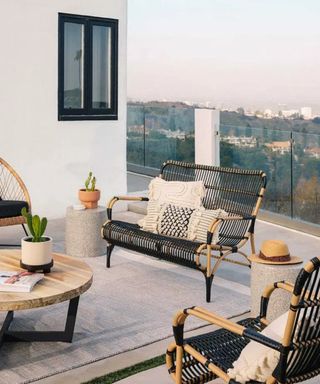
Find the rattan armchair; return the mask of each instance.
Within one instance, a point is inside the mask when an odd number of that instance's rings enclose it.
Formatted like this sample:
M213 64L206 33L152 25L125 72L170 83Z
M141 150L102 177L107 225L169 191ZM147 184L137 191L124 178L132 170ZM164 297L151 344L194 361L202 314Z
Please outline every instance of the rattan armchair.
M27 189L23 181L17 173L4 159L0 158L0 227L21 224L26 235L28 235L24 225L26 219L21 214L21 208L26 207L30 212L31 208L31 200Z
M279 352L279 362L271 376L266 380L265 384L288 383L297 383L316 376L320 373L320 278L319 274L320 258L314 258L301 269L294 285L287 282L279 282L265 288L261 301L261 312L259 318L248 318L236 323L221 317L202 308L195 307L178 312L174 320L173 327L175 342L169 345L166 357L167 366L170 374L176 384L194 384L208 382L218 377L231 384L239 384L235 380L230 378L227 372L249 341L253 340ZM259 333L268 323L266 315L270 296L275 289L282 289L292 294L288 319L281 343ZM183 327L186 320L190 315L206 321L219 327L216 331L189 338L184 337ZM259 383L251 381L249 383Z

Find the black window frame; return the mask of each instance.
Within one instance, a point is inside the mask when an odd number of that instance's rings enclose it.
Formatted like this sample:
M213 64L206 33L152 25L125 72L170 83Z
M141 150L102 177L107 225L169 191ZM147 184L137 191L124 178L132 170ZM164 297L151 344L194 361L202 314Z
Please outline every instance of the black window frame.
M60 13L58 15L58 34L59 38L58 45L58 120L118 120L118 20L115 19ZM84 42L83 73L84 78L83 91L84 97L83 104L83 108L76 109L74 108L64 108L64 25L67 21L84 25ZM92 79L93 75L92 68L92 31L94 25L109 27L111 30L111 69L110 108L92 108L92 88L93 84Z

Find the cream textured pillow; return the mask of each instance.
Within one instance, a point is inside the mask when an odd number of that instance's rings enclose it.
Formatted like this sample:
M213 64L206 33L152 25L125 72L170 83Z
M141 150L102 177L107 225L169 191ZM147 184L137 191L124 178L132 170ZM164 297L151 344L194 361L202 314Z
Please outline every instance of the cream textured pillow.
M223 218L227 217L228 213L222 209L212 210L205 209L204 207L200 207L194 211L190 219L188 230L188 239L193 241L197 241L203 243L207 243L207 232L210 225L214 219ZM220 224L216 229L213 235L212 244L216 244L219 240L219 232Z
M275 350L254 341L250 341L242 351L238 359L233 364L233 368L228 369L228 375L237 382L244 384L248 381L253 380L261 382L265 382L269 376L271 376L279 361L279 353ZM271 338L276 341L280 342L284 334L288 316L288 311L270 323L261 333L262 334Z
M176 181L166 181L156 176L149 184L149 195L148 193L149 200L147 208L147 214L144 219L140 220L139 224L143 230L149 231L157 233L157 229L161 206L164 204L170 204L181 207L192 208L192 209L201 207L203 198L205 194L205 190L204 183L201 181L188 182Z

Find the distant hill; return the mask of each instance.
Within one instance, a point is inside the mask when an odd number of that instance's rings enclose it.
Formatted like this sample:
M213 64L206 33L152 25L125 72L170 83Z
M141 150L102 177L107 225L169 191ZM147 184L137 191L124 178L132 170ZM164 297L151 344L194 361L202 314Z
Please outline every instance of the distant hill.
M236 112L232 112L222 111L221 113L220 120L222 125L229 125L237 127L243 127L260 128L277 130L286 131L290 131L306 133L311 133L320 134L320 119L316 118L312 120L294 119L288 119L278 118L266 119L260 118L253 116L247 116Z
M316 118L312 120L276 118L266 119L253 116L248 116L237 112L221 111L220 120L222 125L225 125L237 127L260 128L271 130L291 131L295 132L320 134L320 118ZM178 121L183 115L183 109L191 110L195 107L179 101L175 102L163 101L151 101L149 102L129 102L127 106L138 107L145 107L147 111L151 115L154 108L154 114L156 114L157 107L162 109L161 114L164 115L169 114L171 119L171 125L170 129L172 130L172 112L175 108L180 117L176 116ZM180 130L190 132L190 124L185 124L186 120L182 124L178 124ZM187 116L191 116L190 111Z

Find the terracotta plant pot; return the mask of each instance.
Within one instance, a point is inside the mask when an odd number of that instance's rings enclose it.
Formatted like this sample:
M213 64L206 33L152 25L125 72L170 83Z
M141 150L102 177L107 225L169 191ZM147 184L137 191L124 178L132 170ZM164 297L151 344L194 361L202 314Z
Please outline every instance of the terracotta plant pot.
M21 267L29 271L34 272L38 270L42 270L49 273L51 268L53 264L52 251L52 238L45 236L45 241L39 242L32 242L32 237L26 237L22 238L21 243Z
M98 206L98 202L100 198L100 190L88 191L87 191L84 189L80 189L78 195L81 202L85 207L90 209L99 207Z

